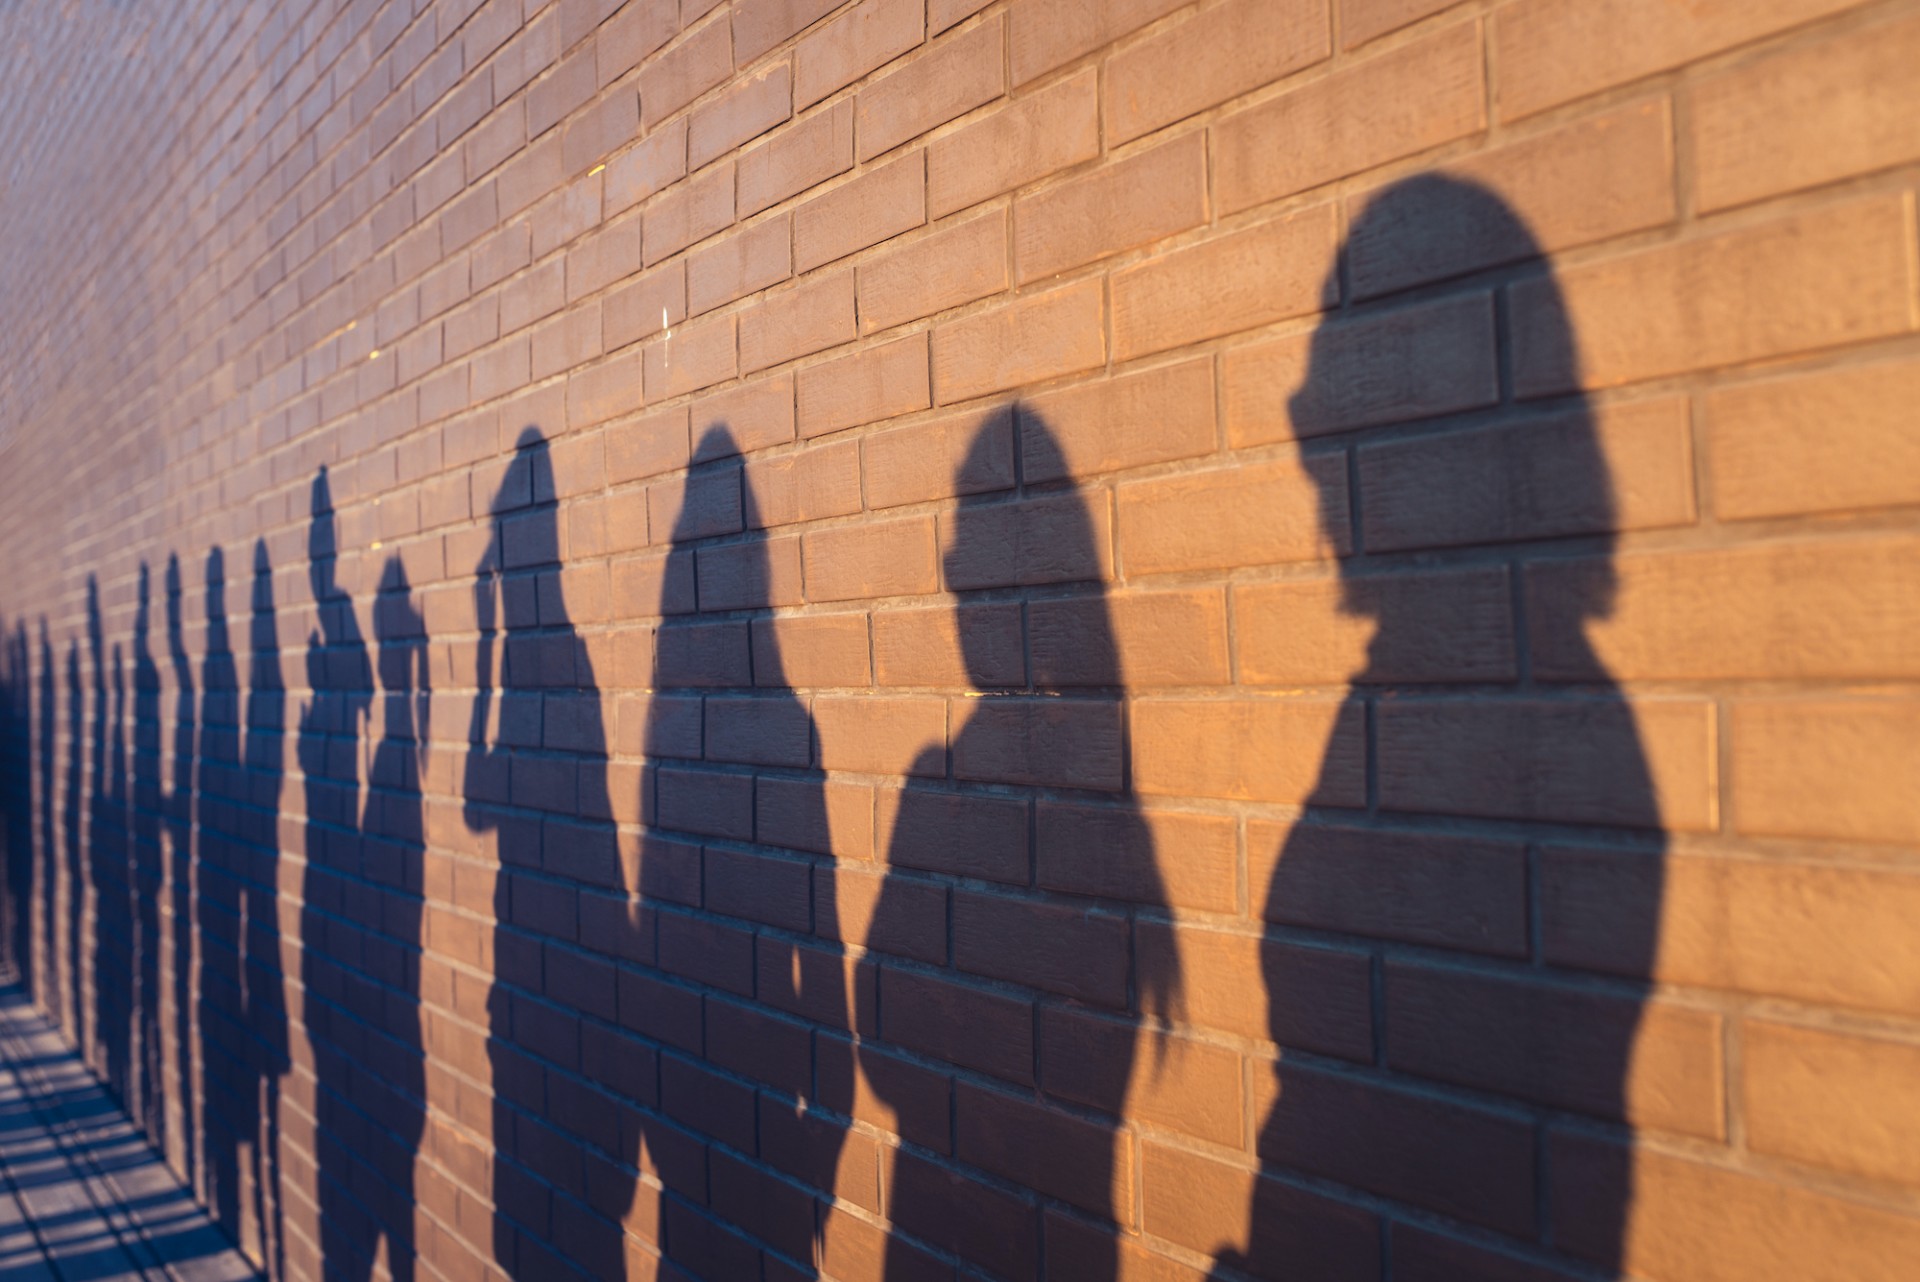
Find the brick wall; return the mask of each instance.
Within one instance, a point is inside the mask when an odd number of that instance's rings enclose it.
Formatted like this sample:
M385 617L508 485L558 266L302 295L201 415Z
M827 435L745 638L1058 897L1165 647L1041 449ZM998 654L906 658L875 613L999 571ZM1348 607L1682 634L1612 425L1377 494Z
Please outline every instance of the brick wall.
M284 1277L840 1279L1838 1279L1893 1282L1920 1256L1920 3L1840 0L360 0L50 1L0 8L0 475L8 940L30 989L254 1258Z

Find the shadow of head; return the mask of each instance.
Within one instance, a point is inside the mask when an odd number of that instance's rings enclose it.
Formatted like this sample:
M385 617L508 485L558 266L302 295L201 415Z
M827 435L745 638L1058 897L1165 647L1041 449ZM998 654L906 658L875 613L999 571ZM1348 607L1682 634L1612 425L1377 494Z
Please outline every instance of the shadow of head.
M1328 317L1313 333L1305 375L1288 400L1290 435L1302 441L1362 428L1391 427L1394 439L1361 443L1352 466L1312 466L1326 543L1364 553L1585 534L1605 543L1616 526L1614 491L1590 408L1578 394L1533 406L1519 406L1512 376L1514 350L1524 345L1530 359L1577 373L1577 347L1567 309L1541 247L1523 217L1499 195L1474 181L1427 173L1391 185L1372 197L1349 229L1323 295L1329 298L1364 295L1361 305ZM1342 559L1342 611L1391 625L1362 556ZM1585 619L1604 617L1612 609L1613 575L1603 557L1581 591L1578 614ZM1545 280L1545 305L1517 310L1493 305L1509 280ZM1410 507L1431 513L1438 506L1448 511L1425 522L1443 532L1422 542L1390 534ZM1479 307L1476 326L1459 325L1461 311L1401 295L1451 281L1443 299ZM1461 385L1485 386L1461 421ZM1457 415L1450 421L1420 423L1438 414Z

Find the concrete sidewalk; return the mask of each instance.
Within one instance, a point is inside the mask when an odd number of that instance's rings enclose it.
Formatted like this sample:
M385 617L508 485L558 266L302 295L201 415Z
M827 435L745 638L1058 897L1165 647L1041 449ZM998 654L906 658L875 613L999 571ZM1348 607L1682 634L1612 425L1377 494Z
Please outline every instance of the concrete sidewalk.
M0 1282L24 1282L120 1279L178 1279L182 1282L241 1282L258 1276L75 1055L14 984L0 989Z

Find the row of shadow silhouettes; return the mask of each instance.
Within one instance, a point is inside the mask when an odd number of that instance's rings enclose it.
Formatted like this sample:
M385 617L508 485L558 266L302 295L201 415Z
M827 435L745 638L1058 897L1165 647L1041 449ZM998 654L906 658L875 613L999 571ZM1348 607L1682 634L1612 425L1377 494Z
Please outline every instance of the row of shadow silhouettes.
M622 834L598 677L560 589L558 513L542 434L526 430L491 507L489 544L471 572L478 641L457 698L433 698L434 648L401 560L386 560L371 602L356 602L334 576L340 549L326 471L314 479L306 563L314 611L299 709L290 708L267 548L255 545L244 624L230 618L228 571L218 548L203 563L201 654L190 656L187 571L171 557L159 586L140 568L130 639L108 643L98 589L89 581L87 634L58 650L46 623L8 635L4 696L9 929L14 963L157 1142L176 1155L219 1219L281 1275L296 1212L329 1277L412 1276L417 1169L432 1068L423 995L485 1025L490 1096L450 1091L460 1122L490 1131L494 1259L516 1278L639 1276L632 1224L693 1275L725 1277L735 1265L706 1225L708 1143L755 1132L715 1088L701 1120L661 1105L662 1050L701 1054L698 974L700 881L697 846L755 848L758 832L733 830L660 779L702 756L701 721L677 695L724 695L753 710L727 757L778 793L783 839L801 872L830 852L826 793L807 704L786 682L777 651L718 654L711 621L765 616L772 570L754 533L709 536L700 504L685 502L664 571L638 810L645 836L636 853ZM816 1036L757 1047L799 1105L806 1182L832 1191L859 1080L897 1115L901 1143L886 1196L885 1276L905 1280L948 1253L998 1272L1020 1273L1028 1246L1008 1241L941 1161L948 1116L928 1117L912 1087L915 1060L872 1022L879 1003L913 1001L912 978L947 963L947 926L924 895L958 842L940 745L932 747L897 810L857 983L844 983L834 896L768 883L799 906L783 928L806 942L793 967L759 972L759 1005L808 1015ZM1379 1271L1382 1244L1316 1232L1299 1199L1341 1184L1341 1145L1381 1141L1331 1093L1287 1089L1297 1015L1315 1004L1312 975L1270 963L1265 974L1280 1090L1259 1131L1248 1240L1219 1247L1221 1276L1308 1277ZM465 712L467 747L457 788L465 831L497 850L485 994L423 952L431 719L435 707ZM1104 587L1092 574L1044 589L1082 600L1082 683L1066 692L1121 755L1119 789L1103 793L1108 907L1145 918L1166 915L1163 861L1125 780L1122 706L1127 693ZM1073 1154L1081 1188L1107 1190L1145 1026L1178 1016L1182 989L1211 981L1133 949L1114 1035L1081 1048L1074 1109L1107 1139ZM1403 185L1367 214L1421 232L1435 216L1509 237L1521 259L1533 251L1518 218L1478 189L1430 178ZM965 494L995 443L988 423L958 474L948 565L992 557L1007 493ZM1590 514L1611 512L1611 490L1584 405L1574 405L1561 476L1584 478L1571 502ZM1584 1180L1589 1241L1618 1242L1633 1194L1625 1163ZM1297 889L1323 884L1327 844L1289 839L1265 894L1269 922ZM1317 344L1294 414L1301 437L1356 374ZM1116 1233L1097 1230L1052 1269L1094 1279L1119 1276ZM702 602L696 552L721 546L743 567L726 601ZM1616 698L1592 723L1609 760L1640 761L1630 717ZM802 1266L819 1258L833 1229L821 1211L771 1243ZM1052 564L1096 567L1093 523L1085 512L1056 533ZM709 428L688 485L739 469L726 427ZM1594 1034L1586 1053L1618 1084L1631 1057L1633 1029ZM962 656L974 674L1001 671L996 641L956 613ZM281 1131L298 1115L313 1163L291 1198ZM1626 804L1658 826L1644 766L1614 767ZM1043 421L1022 408L1017 435L1026 458L1060 449ZM303 795L294 816L281 814L289 731ZM302 852L297 914L280 895L286 850ZM1125 1220L1119 1209L1084 1197L1073 1209L1089 1226ZM314 1086L292 1109L293 1055L305 1047ZM1322 507L1327 522L1349 522L1343 474L1318 470L1341 487ZM1375 654L1420 644L1376 618ZM1382 685L1363 666L1349 697L1364 710ZM1600 1269L1616 1265L1617 1245L1586 1251ZM1533 341L1573 347L1564 322ZM959 759L984 717L955 731ZM1646 888L1643 921L1656 921L1658 884ZM1011 1151L1038 1141L1013 1133L995 1141ZM1372 595L1348 592L1346 609L1364 613Z

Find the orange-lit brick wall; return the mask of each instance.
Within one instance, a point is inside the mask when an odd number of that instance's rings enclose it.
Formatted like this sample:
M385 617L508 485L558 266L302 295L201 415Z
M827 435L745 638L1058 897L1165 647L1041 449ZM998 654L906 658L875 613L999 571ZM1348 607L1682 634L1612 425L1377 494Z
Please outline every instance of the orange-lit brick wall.
M1912 0L185 0L0 3L0 598L8 949L24 982L256 1261L286 1278L1229 1280L1897 1282L1920 1261L1920 12Z

